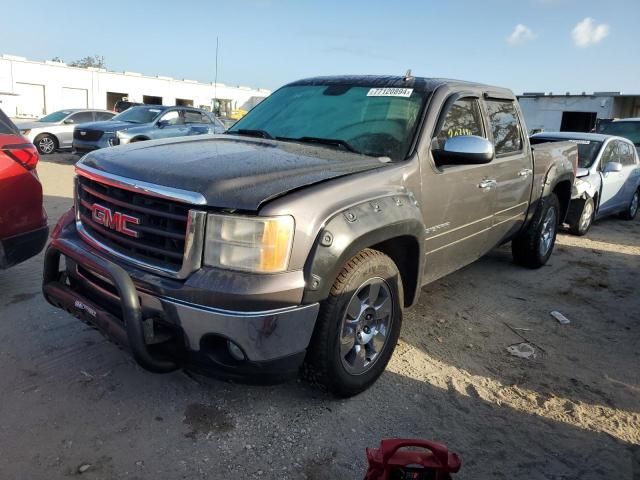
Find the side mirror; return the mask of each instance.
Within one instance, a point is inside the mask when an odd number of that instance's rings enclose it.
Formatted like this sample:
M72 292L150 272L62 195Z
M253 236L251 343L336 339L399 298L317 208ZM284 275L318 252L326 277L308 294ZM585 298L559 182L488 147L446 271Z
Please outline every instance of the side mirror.
M62 122L65 124L73 124L75 123L73 119L67 119Z
M455 136L447 139L443 149L433 151L435 159L439 165L487 164L491 162L495 156L495 152L493 144L485 138L477 136L470 135L468 136Z
M621 172L623 167L621 163L617 162L608 162L607 164L606 162L604 169L603 168L603 173L610 173Z
M156 125L159 128L163 128L168 125L168 121L164 120L159 120Z

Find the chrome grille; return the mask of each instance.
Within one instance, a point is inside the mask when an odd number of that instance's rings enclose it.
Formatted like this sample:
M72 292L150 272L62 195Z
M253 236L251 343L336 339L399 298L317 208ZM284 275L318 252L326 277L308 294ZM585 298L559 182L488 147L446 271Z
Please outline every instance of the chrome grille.
M76 215L79 231L86 239L95 246L144 268L178 278L183 278L194 270L200 267L201 252L205 212L191 210L189 204L167 198L161 198L126 185L118 185L111 181L87 174L79 168L76 189ZM135 233L135 237L96 222L93 212L95 203L115 214L133 216L139 223L131 223L126 226Z
M95 141L99 140L102 136L104 132L97 130L93 130L81 128L75 128L73 135L74 139L80 140L91 141Z

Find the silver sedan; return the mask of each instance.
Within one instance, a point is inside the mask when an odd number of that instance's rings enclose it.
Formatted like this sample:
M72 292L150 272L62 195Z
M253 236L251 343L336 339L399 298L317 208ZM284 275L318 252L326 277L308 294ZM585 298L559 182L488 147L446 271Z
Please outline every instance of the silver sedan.
M531 137L532 146L538 143L553 141L570 141L577 144L579 156L578 164L567 221L571 232L576 235L585 235L594 220L617 213L626 220L634 219L638 211L640 199L640 160L634 144L626 138L593 133L567 132L545 132L536 134Z
M70 149L72 146L74 128L79 124L96 121L109 120L116 114L110 111L93 109L66 109L57 111L43 117L36 121L26 122L17 122L17 125L22 135L29 139L36 147L38 151L41 155L49 154L59 149Z

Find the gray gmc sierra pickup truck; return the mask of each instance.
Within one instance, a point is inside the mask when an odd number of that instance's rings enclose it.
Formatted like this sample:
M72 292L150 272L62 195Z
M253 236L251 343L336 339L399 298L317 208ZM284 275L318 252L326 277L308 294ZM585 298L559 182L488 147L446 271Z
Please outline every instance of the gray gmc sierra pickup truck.
M224 134L153 141L95 151L84 156L77 164L75 207L58 221L46 254L43 289L46 300L94 326L129 351L143 368L161 373L183 367L228 377L272 380L300 372L340 396L354 395L370 386L385 369L399 337L404 309L416 303L421 287L472 262L496 246L511 241L514 261L531 269L544 265L553 250L557 228L567 214L577 157L576 145L565 142L530 146L519 107L512 91L468 82L411 77L354 76L313 78L292 83L277 90Z

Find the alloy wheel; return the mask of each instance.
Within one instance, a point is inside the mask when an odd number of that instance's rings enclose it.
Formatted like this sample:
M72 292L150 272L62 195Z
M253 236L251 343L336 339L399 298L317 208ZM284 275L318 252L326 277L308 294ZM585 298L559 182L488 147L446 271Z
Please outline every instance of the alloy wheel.
M55 148L55 144L54 140L50 137L46 136L39 140L38 145L39 148L41 152L45 154L49 154L53 152Z
M543 223L540 242L539 247L539 252L542 257L545 257L549 251L553 243L555 236L557 225L557 216L555 208L549 208L545 216Z
M582 232L586 231L590 225L592 221L594 209L592 201L587 201L584 206L580 219L579 227Z
M393 319L393 305L392 290L384 279L377 277L368 280L361 285L352 296L346 308L341 323L339 343L339 350L342 364L346 371L353 375L360 375L369 370L377 360L384 348L391 330L391 326Z

